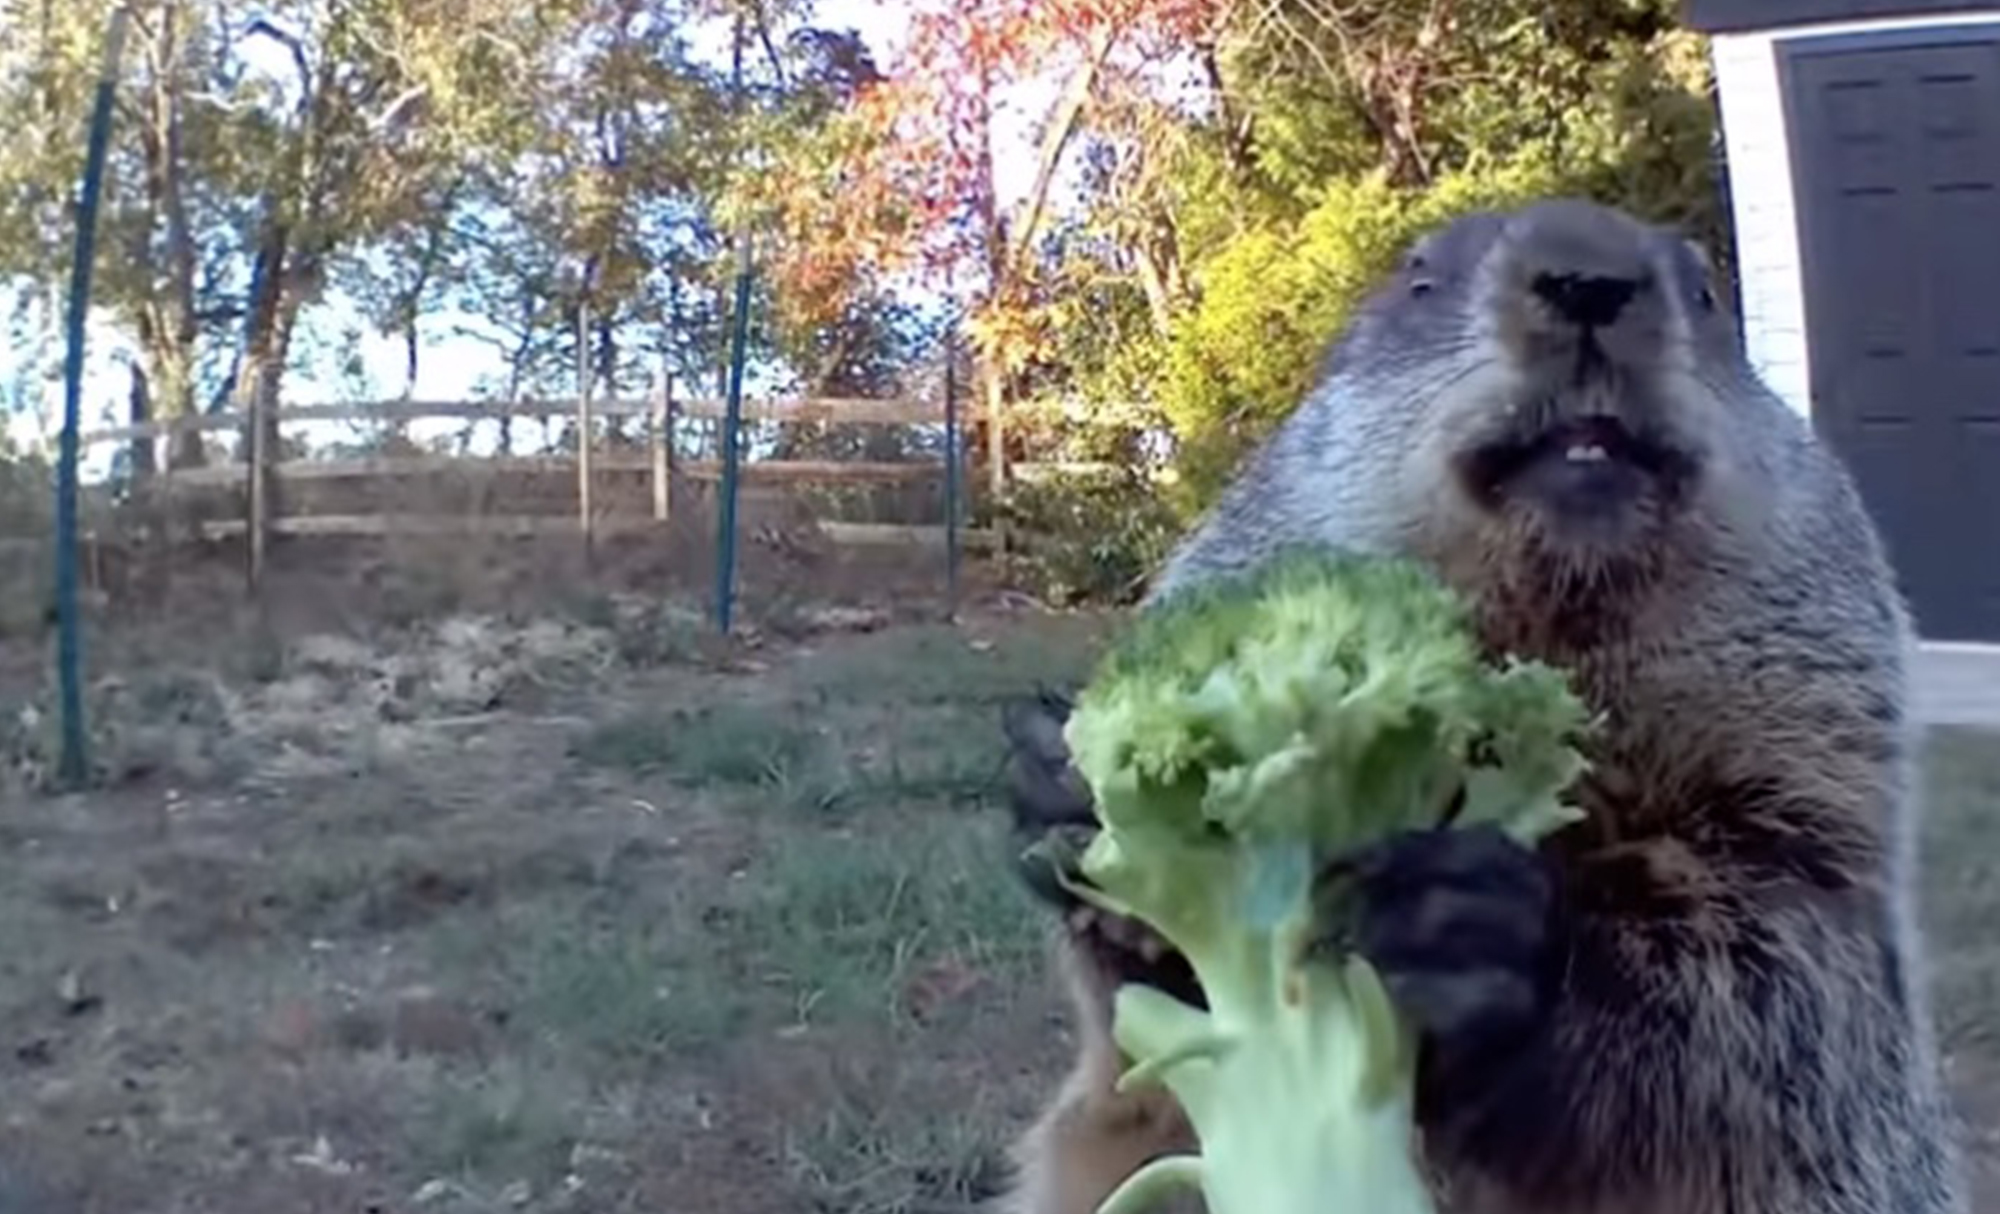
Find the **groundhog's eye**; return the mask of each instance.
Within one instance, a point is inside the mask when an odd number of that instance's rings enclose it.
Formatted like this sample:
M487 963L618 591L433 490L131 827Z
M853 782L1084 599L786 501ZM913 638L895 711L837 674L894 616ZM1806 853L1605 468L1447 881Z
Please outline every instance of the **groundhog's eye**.
M1698 306L1703 312L1713 312L1718 304L1712 285L1713 264L1705 247L1695 240L1685 239L1680 242L1679 252L1686 262L1689 277L1697 284L1695 295Z
M1435 284L1427 272L1427 262L1421 254L1414 254L1405 261L1405 271L1410 277L1409 292L1414 298L1429 294Z

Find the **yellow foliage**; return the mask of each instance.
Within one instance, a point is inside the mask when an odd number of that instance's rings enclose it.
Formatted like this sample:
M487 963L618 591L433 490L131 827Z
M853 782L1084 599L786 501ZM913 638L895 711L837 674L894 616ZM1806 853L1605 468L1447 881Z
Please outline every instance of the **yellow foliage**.
M1178 321L1168 348L1162 395L1163 410L1182 445L1182 469L1198 499L1188 504L1195 509L1245 448L1295 407L1309 388L1326 346L1367 291L1420 231L1467 210L1510 205L1560 187L1563 175L1547 153L1534 149L1445 175L1425 190L1397 189L1379 172L1327 184L1318 203L1296 226L1253 229L1229 244L1203 266L1201 301Z

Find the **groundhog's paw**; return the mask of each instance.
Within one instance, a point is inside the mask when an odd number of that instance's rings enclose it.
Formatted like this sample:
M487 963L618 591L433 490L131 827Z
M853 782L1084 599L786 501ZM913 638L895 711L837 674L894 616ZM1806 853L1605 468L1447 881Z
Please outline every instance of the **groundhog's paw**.
M1081 858L1094 833L1091 829L1080 827L1052 827L1044 830L1038 837L1029 835L1024 828L1016 834L1021 845L1016 853L1014 866L1017 875L1036 899L1065 914L1072 922L1105 914L1077 894L1075 886L1089 884L1080 873Z
M1082 903L1065 916L1065 926L1072 935L1089 939L1093 947L1124 954L1128 963L1144 966L1159 964L1173 953L1173 948L1163 937L1141 921Z
M1415 1024L1434 1060L1471 1063L1492 1052L1510 1049L1527 1029L1540 1022L1552 994L1560 951L1552 877L1544 859L1491 826L1406 832L1346 858L1330 875L1339 878L1338 920L1329 922L1329 932L1370 960L1393 998Z
M1016 871L1036 898L1069 914L1086 907L1065 883L1075 883L1080 856L1098 830L1090 792L1072 766L1062 731L1070 710L1069 701L1056 692L1047 691L1006 704L1002 722L1007 744L1005 798L1010 811L1017 854Z
M1047 690L1011 701L1003 707L1002 724L1006 740L1006 795L1017 831L1036 838L1057 827L1096 827L1096 820L1090 791L1071 763L1071 757L1063 733L1072 703L1059 693Z
M1168 993L1195 1007L1205 1006L1204 996L1188 962L1163 937L1142 922L1081 903L1064 918L1070 939L1105 980L1107 992L1127 983L1145 985Z
M1081 898L1074 887L1088 884L1080 872L1082 856L1100 829L1090 792L1071 762L1063 733L1072 705L1061 693L1046 690L1008 704L1003 711L1003 727L1008 743L1006 797L1012 816L1016 853L1015 870L1035 897L1061 913L1068 937L1090 964L1115 985L1130 982L1156 987L1197 1006L1203 996L1187 963L1164 938L1141 921L1102 909Z

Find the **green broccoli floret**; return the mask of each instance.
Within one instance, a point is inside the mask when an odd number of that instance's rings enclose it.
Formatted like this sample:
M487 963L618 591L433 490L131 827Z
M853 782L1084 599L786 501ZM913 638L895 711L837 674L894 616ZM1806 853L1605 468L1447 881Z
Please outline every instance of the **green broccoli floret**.
M1403 829L1494 823L1524 845L1580 816L1560 796L1585 765L1574 743L1590 725L1561 672L1544 665L1482 658L1465 604L1427 571L1410 561L1292 549L1248 575L1187 591L1143 614L1081 693L1065 730L1075 765L1092 790L1101 828L1081 858L1079 896L1150 925L1189 960L1209 1006L1204 1012L1152 988L1129 984L1116 995L1113 1034L1134 1065L1122 1084L1165 1083L1188 1113L1201 1153L1153 1162L1112 1195L1101 1214L1132 1214L1165 1185L1199 1184L1212 1214L1434 1214L1411 1149L1412 1037L1365 959L1324 950L1326 892L1315 879L1333 857Z

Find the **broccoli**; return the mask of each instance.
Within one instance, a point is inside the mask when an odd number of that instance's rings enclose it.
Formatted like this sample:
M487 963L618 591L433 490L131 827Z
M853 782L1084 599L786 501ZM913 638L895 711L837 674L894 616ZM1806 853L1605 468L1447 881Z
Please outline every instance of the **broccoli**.
M1492 823L1525 846L1581 815L1560 796L1586 764L1574 745L1592 725L1560 671L1542 664L1483 660L1464 603L1424 569L1403 559L1290 549L1248 574L1189 590L1150 609L1100 662L1064 728L1074 763L1092 791L1100 826L1065 884L1088 902L1147 923L1188 959L1208 1005L1205 1012L1153 988L1129 983L1114 996L1114 1037L1133 1064L1120 1086L1165 1083L1196 1129L1200 1155L1154 1160L1109 1197L1099 1214L1134 1214L1173 1186L1198 1185L1212 1214L1434 1213L1413 1149L1414 1038L1366 960L1331 943L1324 932L1338 889L1319 877L1329 860L1398 830Z

